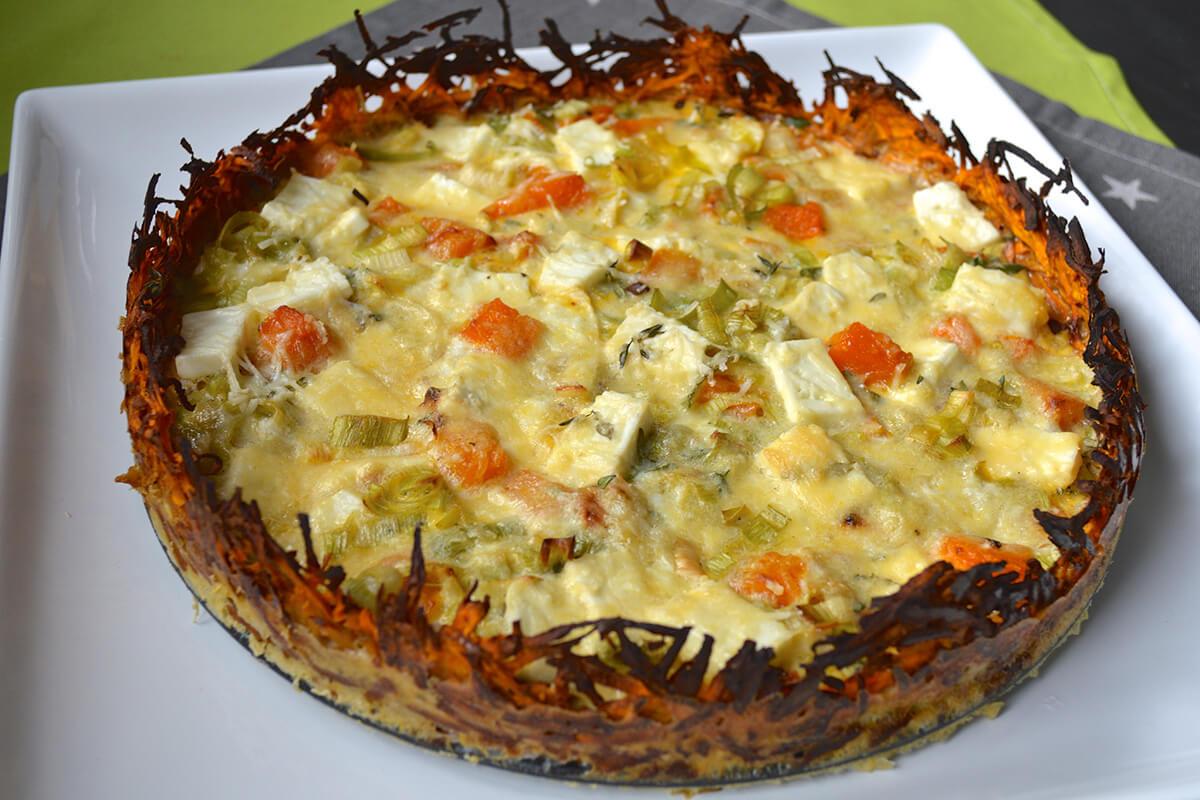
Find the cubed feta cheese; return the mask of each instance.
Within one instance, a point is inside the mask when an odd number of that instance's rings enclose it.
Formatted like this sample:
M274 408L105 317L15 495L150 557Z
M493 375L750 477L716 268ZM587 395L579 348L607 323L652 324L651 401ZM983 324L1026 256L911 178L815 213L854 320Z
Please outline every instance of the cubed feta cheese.
M570 231L563 238L558 248L544 259L537 287L542 291L566 290L577 287L585 288L601 278L609 267L619 260L620 254L602 243L575 231Z
M605 476L624 473L629 467L635 454L639 429L645 425L648 404L646 400L613 391L606 391L595 398L590 408L577 416L560 433L546 465L547 473L562 483L575 487L593 484Z
M308 512L311 525L317 532L330 532L346 525L351 518L364 507L361 497L348 489L341 489L315 503Z
M490 203L491 198L463 183L438 172L435 172L409 192L400 192L400 198L415 207L426 209L447 216L462 219L469 219Z
M366 231L370 224L360 204L345 210L332 219L325 227L312 237L313 246L318 251L325 251L332 247L340 246L347 247L352 246L361 234Z
M845 423L859 419L864 412L861 404L830 357L825 345L819 339L800 339L781 342L769 342L764 346L763 359L771 374L777 390L782 399L788 419L794 424L815 421L824 424Z
M605 346L605 354L609 368L614 374L613 387L630 394L647 397L675 406L683 402L711 371L706 362L706 350L712 344L696 331L654 310L647 303L632 307Z
M435 126L430 132L430 139L443 156L454 161L465 162L470 161L483 154L494 152L500 149L499 138L488 123L473 125L461 125L456 120Z
M232 365L242 347L246 322L249 310L244 304L184 314L181 321L181 335L184 340L184 347L175 359L176 372L181 380L193 380L224 371Z
M844 450L819 425L802 423L791 428L759 452L757 459L761 468L777 477L792 480L815 477L832 465L847 460Z
M612 131L589 119L584 119L560 128L554 138L557 149L566 160L571 170L580 172L590 167L606 166L612 163L620 146L620 142Z
M846 304L846 297L834 287L822 281L813 281L802 288L793 300L781 308L801 331L811 336L826 338L846 326L841 321L841 312Z
M893 387L888 396L894 401L911 406L926 406L932 402L935 395L944 390L942 379L954 369L962 365L965 361L957 346L948 340L932 337L928 337L915 340L904 348L914 356L914 362L909 373L912 379Z
M849 197L861 203L866 203L880 199L907 182L904 173L880 170L877 161L839 150L833 150L830 154L812 161L813 167L819 175L831 185L844 190Z
M264 205L261 215L277 229L304 239L310 239L358 202L349 189L328 181L294 173L276 197Z
M445 316L450 323L457 326L465 323L484 304L498 298L508 305L525 313L531 297L529 278L522 274L481 271L468 266L443 265L435 270L421 292L414 292L412 296Z
M1005 334L1031 338L1036 330L1047 322L1047 311L1042 292L1020 277L1007 274L999 270L965 264L958 269L952 286L941 297L940 302L946 309L966 314L978 334L988 340Z
M924 376L925 380L936 382L949 370L964 363L964 358L956 345L948 340L934 337L926 337L912 342L907 349L915 359L911 373Z
M1071 484L1075 479L1081 464L1081 437L1074 432L1045 431L1025 426L1007 428L980 428L970 433L970 439L981 459L980 472L986 478L992 480L1017 480L1026 482L1047 491L1055 491Z
M352 289L343 270L327 258L320 258L302 262L292 269L284 280L271 282L252 288L247 292L246 305L263 312L269 312L282 305L286 305L305 311L318 310L335 299L351 297Z
M984 213L974 205L958 185L949 181L944 181L913 193L913 205L919 223L927 236L936 243L943 239L969 251L976 251L1000 238L1000 233L985 217Z
M879 264L869 256L851 250L830 256L822 262L821 279L846 297L867 300L879 293L888 291L888 282Z
M764 128L759 122L745 117L733 116L722 120L710 131L698 128L690 131L683 143L708 169L715 176L724 177L734 165L747 155L758 152L764 140Z

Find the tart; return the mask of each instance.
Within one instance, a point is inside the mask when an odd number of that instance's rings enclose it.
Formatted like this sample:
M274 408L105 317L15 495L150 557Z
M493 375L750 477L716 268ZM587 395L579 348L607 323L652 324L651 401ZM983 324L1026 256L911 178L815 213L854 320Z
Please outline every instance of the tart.
M600 36L576 54L551 23L542 38L563 65L551 73L532 69L505 39L454 35L469 11L428 25L441 41L423 47L418 33L377 44L360 24L368 54L359 62L330 47L335 73L289 121L206 162L192 157L182 200L167 204L152 181L134 238L124 331L125 402L136 465L121 479L138 489L170 560L205 607L260 657L345 712L419 744L517 770L587 781L682 785L733 783L837 768L939 737L995 702L1073 631L1105 572L1136 479L1143 441L1141 407L1128 347L1081 230L1046 208L1051 187L1073 190L1066 166L1034 193L1007 166L1024 151L994 140L977 161L961 136L907 109L916 93L885 69L885 83L830 63L824 97L809 106L733 33L693 29L661 7L658 40Z

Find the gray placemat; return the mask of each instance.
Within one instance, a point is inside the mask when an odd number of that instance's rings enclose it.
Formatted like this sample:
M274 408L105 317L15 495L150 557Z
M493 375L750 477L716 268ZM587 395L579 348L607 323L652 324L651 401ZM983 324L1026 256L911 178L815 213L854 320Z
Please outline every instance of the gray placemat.
M1200 310L1200 158L1132 136L1105 124L1076 114L1071 109L1003 76L996 76L1004 88L1100 198L1104 206L1198 318ZM555 19L569 40L587 40L597 29L639 36L648 35L642 21L654 8L647 0L512 0L510 6L516 46L538 45L537 34L547 17ZM778 0L671 0L671 11L689 22L728 30L746 16L745 32L830 28L830 23ZM398 0L366 16L368 26L381 40L385 32L405 32L465 5L444 0ZM323 62L317 51L332 42L353 55L361 52L361 41L353 23L348 23L256 65L260 67L293 66ZM490 32L499 29L499 9L487 2L473 28ZM0 176L0 219L3 214L6 176Z

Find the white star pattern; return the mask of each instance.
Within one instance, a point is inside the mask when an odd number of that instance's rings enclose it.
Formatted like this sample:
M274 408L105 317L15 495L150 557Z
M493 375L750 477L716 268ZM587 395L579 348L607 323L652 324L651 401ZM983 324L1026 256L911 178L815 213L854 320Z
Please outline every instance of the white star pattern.
M1101 175L1108 184L1110 188L1100 196L1118 199L1125 203L1132 210L1136 209L1138 201L1158 202L1159 198L1141 190L1141 178L1136 178L1128 182L1121 182L1107 175Z

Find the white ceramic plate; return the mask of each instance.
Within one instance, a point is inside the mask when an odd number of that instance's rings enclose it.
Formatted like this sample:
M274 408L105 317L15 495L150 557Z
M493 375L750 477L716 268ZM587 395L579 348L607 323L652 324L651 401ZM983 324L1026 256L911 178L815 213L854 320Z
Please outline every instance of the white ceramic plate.
M0 795L15 797L490 797L594 797L609 791L521 776L432 754L373 730L304 695L252 657L209 617L194 612L192 597L165 559L134 492L112 481L132 463L120 403L118 318L124 305L127 251L150 173L165 173L159 193L176 197L183 135L205 159L257 128L267 130L303 104L322 67L33 91L18 99L0 278L0 687ZM1059 213L1079 215L1093 247L1105 249L1110 272L1103 286L1128 327L1148 404L1149 453L1112 571L1080 638L1068 642L1035 679L1013 694L1000 718L976 722L949 740L901 758L896 769L735 790L740 797L921 797L969 793L977 798L1197 796L1200 792L1200 647L1195 636L1200 556L1195 500L1200 494L1200 435L1191 420L1200 389L1200 327L1099 204L1058 197ZM814 98L827 51L841 64L878 75L874 55L910 83L944 124L955 118L979 151L990 134L1016 141L1053 166L1061 160L953 34L937 25L747 36L747 41ZM653 790L624 790L622 796L665 795Z

